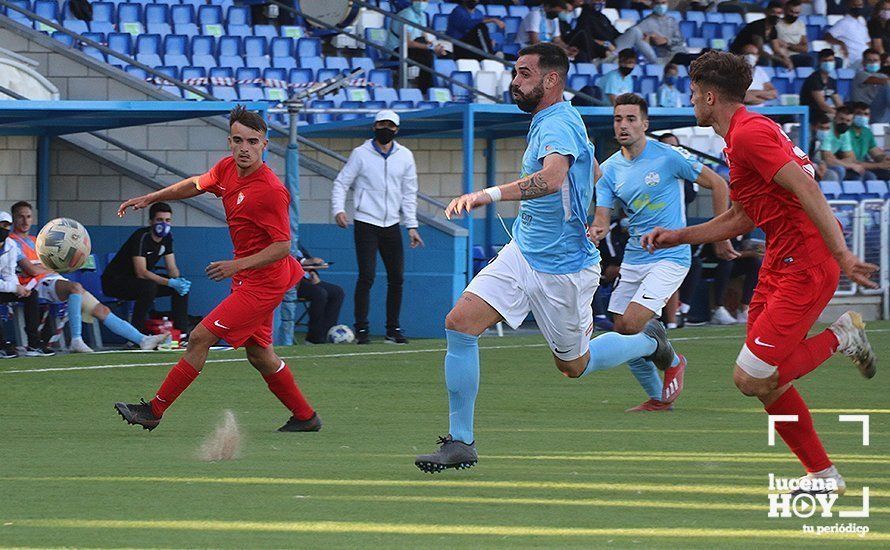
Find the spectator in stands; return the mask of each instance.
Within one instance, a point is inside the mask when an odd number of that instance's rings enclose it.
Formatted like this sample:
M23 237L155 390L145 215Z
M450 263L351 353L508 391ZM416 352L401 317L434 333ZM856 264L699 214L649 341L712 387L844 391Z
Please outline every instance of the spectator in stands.
M13 302L20 302L24 305L25 326L28 342L24 355L29 357L38 356L51 356L55 353L42 343L39 332L39 302L37 292L20 284L16 274L16 267L20 258L21 251L13 239L9 237L12 221L12 217L8 212L0 211L0 303L5 304ZM0 321L0 359L11 358L19 356L15 346L7 341L4 332L4 323Z
M147 317L156 297L170 296L171 300L173 326L186 335L189 331L188 310L188 298L191 282L181 277L174 255L172 229L172 209L167 203L159 202L151 205L149 212L149 226L135 230L109 263L101 277L103 291L106 295L125 300L135 300L131 324L139 330L144 330ZM166 268L166 276L156 274L153 270L162 257Z
M789 59L783 59L772 50L772 44L778 39L777 24L784 15L782 3L774 0L768 4L765 13L765 17L747 24L738 33L730 46L730 51L742 56L744 45L753 44L758 48L758 55L765 60L771 60L789 67L794 67Z
M742 49L742 55L752 67L752 80L745 97L745 104L750 105L761 105L767 102L774 100L778 97L778 93L776 89L772 84L769 77L764 69L757 65L759 58L757 45L752 44L746 44Z
M758 281L758 274L761 266L765 248L763 241L756 240L745 237L735 237L731 242L740 255L735 260L718 260L714 273L714 291L715 308L712 314L711 323L723 325L734 324L746 324L748 317L748 308ZM732 315L725 307L726 292L732 277L744 277L742 293L736 315Z
M481 10L477 9L478 0L463 0L449 15L446 31L447 35L484 51L490 55L494 54L494 44L489 34L487 23L496 24L501 30L505 30L505 24L501 19L486 17ZM454 51L454 57L458 59L484 59L484 57L455 44Z
M861 60L863 53L869 46L870 41L867 23L863 14L863 0L849 0L846 15L825 32L824 38L827 42L840 47L844 59L850 63L857 63Z
M812 67L814 61L809 52L809 47L805 21L800 17L802 0L788 0L784 7L784 17L777 22L776 27L777 38L772 43L773 50L784 59L789 60L795 67ZM787 67L787 63L783 63Z
M858 70L853 80L851 97L852 101L864 103L871 106L871 123L890 123L890 78L882 71L882 59L880 54L872 48L867 48L863 54L862 67Z
M328 264L321 258L312 256L301 244L298 250L298 258L305 272L304 277L298 287L297 293L298 299L309 302L308 317L308 329L305 341L310 344L322 344L327 342L327 335L330 329L338 323L340 311L344 298L344 291L340 286L320 279L318 271L326 268Z
M634 85L633 78L631 74L636 66L637 62L637 54L632 48L619 51L618 68L608 72L600 80L599 84L611 105L615 105L615 99L620 95L624 93L633 93Z
M14 240L20 249L21 255L18 264L20 272L19 283L27 288L34 288L39 300L54 303L67 302L68 308L69 327L71 338L69 350L75 353L92 353L93 351L82 339L82 320L97 319L110 331L132 342L145 350L154 349L166 339L166 335L146 335L141 333L130 324L114 315L107 306L102 304L80 284L69 280L43 266L40 261L36 249L36 238L30 234L33 220L33 209L30 203L21 200L11 207L14 220L13 230L9 238ZM44 335L48 332L45 326Z
M677 65L672 63L667 63L664 68L663 78L662 83L658 90L658 98L657 105L660 107L672 107L677 108L682 106L681 94L677 88L678 77L679 73Z
M837 108L832 128L822 140L820 146L820 152L829 172L835 172L837 181L843 181L847 179L863 179L867 172L862 163L858 162L853 154L849 130L852 124L853 118L852 111L846 106Z
M419 234L416 216L417 180L415 160L412 152L394 140L400 121L399 115L389 109L377 113L373 127L374 137L352 151L347 162L333 183L332 198L332 212L338 225L343 229L348 226L345 204L347 190L354 188L353 198L355 205L354 235L358 268L358 278L355 289L355 319L356 339L358 344L370 344L368 314L371 288L375 277L378 250L387 270L387 303L386 340L398 344L408 343L399 325L404 267L404 253L399 223L401 214L407 227L411 248L425 245Z
M649 63L663 63L669 61L679 64L687 65L695 57L686 53L687 48L685 39L680 30L678 21L667 14L668 9L667 0L652 0L652 13L633 26L616 41L616 47L623 49L630 44L638 44L642 38L643 43L640 47L640 52Z
M533 7L522 21L517 32L517 40L523 48L532 45L542 42L551 42L563 48L570 58L574 58L579 52L577 47L570 46L564 42L560 33L559 14L569 10L564 0L544 0L540 7Z
M837 91L837 81L831 76L835 71L835 56L833 50L827 48L819 51L819 63L818 70L814 71L803 83L800 93L800 104L809 107L810 117L815 117L815 112L822 112L830 118L834 116L835 109L843 105L843 101Z
M583 62L592 60L607 58L615 54L619 49L632 48L640 51L644 48L652 49L639 31L630 29L624 34L620 33L602 12L606 3L601 0L584 0L581 12L575 20L573 29L566 36L566 42L579 48L579 52L575 60Z
M435 42L432 35L427 35L415 26L409 25L405 26L402 22L390 18L390 32L387 38L386 47L391 50L399 51L403 26L404 26L407 39L408 58L430 69L436 57L446 57L448 53L442 43ZM425 10L426 2L415 0L412 5L398 12L397 15L417 25L427 26L427 22ZM425 93L433 84L433 74L421 68L417 80L417 86Z
M870 18L867 25L870 41L870 47L881 54L890 52L890 2L883 0L878 0L873 8Z
M828 180L835 181L839 181L837 173L829 170L821 154L821 143L825 141L832 129L831 124L831 119L824 113L819 110L811 120L813 138L811 141L810 151L812 151L810 157L814 165L815 171L815 179L818 181Z
M868 177L864 179L875 179L886 180L890 179L890 158L882 148L878 147L873 133L869 127L870 109L868 103L856 102L850 105L853 112L853 122L849 131L851 144L854 156L874 177Z

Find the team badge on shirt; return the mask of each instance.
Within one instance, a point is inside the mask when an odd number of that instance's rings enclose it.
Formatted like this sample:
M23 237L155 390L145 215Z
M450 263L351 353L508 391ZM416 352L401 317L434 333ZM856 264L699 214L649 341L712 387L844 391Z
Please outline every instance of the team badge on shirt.
M240 205L243 201L245 197L243 193L244 192L239 192L236 202L237 205Z
M659 184L660 180L660 177L658 173L654 171L650 171L645 175L644 181L647 186L653 187Z

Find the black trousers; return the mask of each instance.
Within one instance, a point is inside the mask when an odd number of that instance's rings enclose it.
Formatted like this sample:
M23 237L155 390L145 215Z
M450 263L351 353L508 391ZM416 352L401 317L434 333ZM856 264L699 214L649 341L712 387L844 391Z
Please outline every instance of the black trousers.
M313 284L304 279L299 285L297 293L298 299L310 301L308 313L309 317L308 330L306 341L313 343L325 343L327 339L327 332L337 323L345 294L340 286L324 281Z
M485 23L480 23L468 31L467 34L459 39L463 42L473 46L489 54L493 54L494 46L490 36L488 28ZM486 58L455 44L454 49L454 59L472 59L481 60Z
M24 306L25 328L28 341L27 346L33 348L38 348L42 347L39 331L39 324L40 318L38 293L35 289L28 297L21 298L14 293L0 293L0 303L21 302ZM0 322L0 346L5 346L7 342L2 322Z
M374 283L378 250L387 272L386 326L387 330L399 328L399 314L401 305L404 274L404 254L400 226L396 224L386 227L380 227L356 220L354 224L354 235L358 268L358 278L355 289L355 327L360 330L368 328L368 316L370 296L370 290Z
M734 260L720 260L714 271L714 289L715 305L724 306L725 293L730 281L733 276L744 276L741 304L749 305L758 281L758 276L762 261L758 258L745 257Z
M126 300L135 300L135 304L131 324L141 331L145 330L145 321L156 297L170 296L172 305L173 326L187 335L189 329L188 314L188 295L181 296L173 289L146 279L134 278L110 278L102 277L102 284L103 292L109 296Z

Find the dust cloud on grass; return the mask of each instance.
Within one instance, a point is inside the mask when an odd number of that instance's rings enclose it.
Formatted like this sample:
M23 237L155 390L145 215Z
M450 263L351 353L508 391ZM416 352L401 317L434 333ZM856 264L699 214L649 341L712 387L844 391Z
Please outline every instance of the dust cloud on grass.
M230 410L225 410L221 421L216 427L214 431L201 445L197 452L197 458L202 461L209 462L214 462L237 459L241 457L242 444L244 439L234 413Z

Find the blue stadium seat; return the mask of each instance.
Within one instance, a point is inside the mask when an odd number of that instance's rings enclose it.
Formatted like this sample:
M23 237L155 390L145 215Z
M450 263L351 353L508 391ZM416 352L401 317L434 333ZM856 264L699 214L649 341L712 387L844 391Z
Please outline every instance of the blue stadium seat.
M505 26L504 32L508 41L513 41L517 33L522 20L522 18L509 16L503 19Z
M155 66L154 69L155 71L172 79L179 79L179 71L178 67L172 66Z
M57 31L50 34L54 39L60 42L69 48L73 48L75 44L74 38L62 32Z
M391 101L389 104L389 108L395 110L401 110L414 109L415 106L413 102L408 101L404 101L398 100L400 101Z
M211 36L198 35L191 38L192 66L202 66L208 69L217 66L217 62L214 56L215 46L215 38Z
M300 58L299 63L300 68L310 69L314 75L324 68L323 61L316 57L311 58Z
M644 76L635 80L638 86L637 92L645 97L651 93L655 93L659 87L660 81L659 77L653 76Z
M234 70L230 67L214 67L209 70L208 78L225 78L234 79Z
M110 33L115 31L114 23L115 19L114 11L116 6L110 2L96 2L92 3L93 13L93 18L89 25L91 32L100 33Z
M170 9L170 19L174 27L174 31L178 34L184 34L190 36L198 35L197 27L195 24L195 7L189 4L184 5L172 5Z
M328 69L336 69L340 71L349 71L349 63L347 59L342 57L326 56L324 59L324 67ZM302 55L299 57L315 57L310 55Z
M452 72L456 72L457 70L456 61L449 59L442 59L436 58L433 62L433 70L438 73L445 75L451 75ZM448 85L445 80L437 76L435 78L437 86L442 87Z
M730 40L734 37L739 29L739 27L736 23L725 22L721 24L721 33L723 38Z
M249 26L251 23L250 9L244 6L231 6L227 9L226 22L229 27L234 26Z
M367 57L355 57L350 60L351 67L353 70L356 69L361 68L365 69L366 78L375 67L373 60Z
M387 87L379 87L377 88L372 88L371 92L373 97L375 101L383 101L388 104L399 100L398 94L395 89Z
M129 33L110 33L108 36L108 47L117 52L125 55L132 56L133 52L132 37ZM109 57L108 62L113 65L122 67L126 64L119 59L114 57Z
M590 82L590 75L586 74L575 74L568 78L568 87L574 90L580 90L586 86L588 86Z
M248 36L243 39L244 53L247 58L266 56L268 53L268 42L266 38L261 36Z
M102 51L94 47L83 44L81 47L83 53L95 59L106 62L106 56ZM99 43L106 43L106 38L104 33L94 33L90 32L83 35L84 37Z
M188 36L171 34L164 37L163 47L165 63L169 65L184 66L191 65L188 56Z
M771 82L776 89L778 94L785 94L792 93L793 88L790 79L782 77L772 77Z
M467 102L473 100L473 92L452 82L450 86L453 99L457 102ZM474 84L472 72L466 71L453 71L450 75L452 80L463 83L472 89Z
M266 80L277 80L287 82L287 75L288 71L282 68L265 68L262 73L262 78Z
M625 19L636 22L640 19L640 13L634 9L625 8L619 10L619 15L621 19Z
M574 63L575 73L578 74L584 74L589 76L593 76L598 74L598 68L596 64L592 63L582 63Z
M699 26L697 22L685 20L680 22L680 28L681 34L687 38L687 39L692 37L699 36L698 31Z
M271 40L270 47L270 56L274 58L279 57L294 57L295 49L294 40L289 37L276 37Z
M522 5L508 5L508 12L511 17L516 17L521 20L529 13L530 9L528 6Z
M205 78L207 74L207 70L203 67L199 67L187 66L181 68L180 73L181 78L184 80L201 78Z
M173 33L172 28L169 22L170 18L170 9L168 5L164 4L150 4L145 7L144 12L146 32L155 33L165 36Z
M321 55L321 41L317 38L300 38L297 43L297 57L313 57Z
M723 13L725 23L733 23L740 26L745 26L745 21L741 13L728 12Z
M219 99L229 101L236 101L239 99L235 88L231 86L211 86L211 94Z
M136 41L136 59L141 63L151 66L163 64L160 54L161 36L154 34L144 34L139 36Z
M119 3L117 9L117 29L122 32L127 32L137 37L144 30L142 24L143 17L141 4L130 2Z
M685 20L689 21L693 21L700 24L705 22L705 16L704 12L697 11L693 11L689 10L685 15Z
M318 70L316 74L316 79L319 81L324 81L335 77L341 74L341 71L334 69L328 69L324 68Z
M89 26L86 21L82 21L74 17L67 8L68 4L67 1L65 4L66 8L62 14L63 18L62 23L63 27L79 34L83 34L89 31Z
M149 74L144 70L142 68L131 65L127 65L125 68L125 72L138 79L142 80L146 80Z
M866 183L866 189L867 193L875 195L878 198L887 198L890 194L890 190L888 190L888 183L884 181L878 180L868 180Z
M264 37L268 40L278 36L278 30L274 25L253 25L253 32L254 36L260 36Z
M425 101L421 91L416 88L404 88L398 90L399 98L402 101L410 101L416 104L419 102Z
M508 12L506 6L497 4L492 4L487 6L487 16L502 19L508 16Z
M242 42L240 36L222 36L218 39L217 46L217 54L220 58L225 57L242 56ZM226 65L226 63L221 60L221 65Z
M59 22L59 2L52 0L36 0L32 8L33 12L42 17L55 22Z
M705 14L705 22L711 22L722 23L726 21L724 13L718 12L711 12Z
M261 70L257 68L253 67L238 67L235 72L235 79L240 81L243 80L253 80L261 78Z
M29 27L32 27L32 22L28 17L13 9L8 9L4 8L3 11L9 18L22 24ZM30 0L10 0L10 3L20 8L31 11L31 4Z
M260 101L265 99L262 87L251 85L237 85L236 88L238 91L238 96L240 100L251 101Z
M292 84L306 84L314 81L315 79L313 70L306 68L299 68L295 69L291 69L288 74L288 82Z
M384 47L389 33L388 29L378 28L366 28L364 31L366 41ZM365 50L365 55L376 62L387 61L390 56L380 49L371 45L366 45Z
M866 193L865 184L861 181L843 181L841 184L842 192L839 198L842 200L862 200Z
M421 101L416 103L416 108L421 109L439 108L441 106L439 102L435 101Z
M447 28L448 21L449 15L438 14L433 16L432 23L432 27L434 31L441 32L445 32Z
M708 41L714 38L722 38L722 31L720 23L712 22L706 22L701 26L700 35L704 40Z
M806 27L806 32L808 41L811 42L815 40L821 40L823 35L823 26L819 25L807 24Z
M333 121L335 117L331 114L325 113L315 113L308 116L310 124L319 124ZM335 106L333 101L327 100L317 100L311 102L310 107L318 109L332 108Z
M222 9L219 5L208 5L200 5L197 10L197 23L200 25L215 25L222 24L223 20Z
M393 81L392 72L386 69L376 69L371 71L367 77L370 82L376 86L392 87Z

